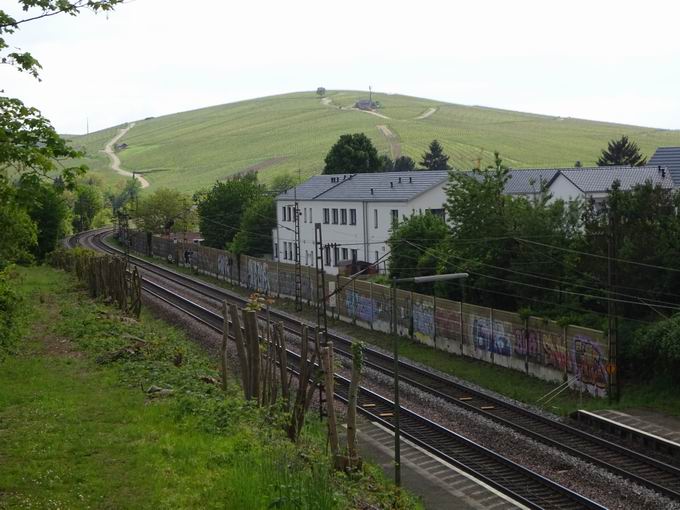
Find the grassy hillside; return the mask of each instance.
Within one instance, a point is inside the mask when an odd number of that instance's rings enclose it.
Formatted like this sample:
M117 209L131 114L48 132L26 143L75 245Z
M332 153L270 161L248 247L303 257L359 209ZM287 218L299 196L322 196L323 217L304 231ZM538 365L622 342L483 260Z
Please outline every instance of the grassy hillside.
M608 140L625 133L638 142L645 154L651 155L657 146L680 145L680 131L674 131L530 114L473 106L464 106L413 97L375 93L373 97L382 104L379 112L383 117L350 109L357 99L367 97L364 92L330 91L323 102L313 91L261 98L139 121L121 141L130 144L120 155L123 167L129 170L149 171L148 179L153 186L167 186L192 191L244 170L257 169L265 181L279 173L300 171L304 177L320 173L326 152L342 133L365 132L381 152L394 155L400 152L418 160L432 139L437 138L442 142L455 168L471 168L480 157L483 165L491 163L494 150L499 150L506 162L515 167L546 166L571 166L577 159L586 164L593 164ZM108 161L100 150L117 130L111 128L87 136L73 137L74 144L87 148L89 155L86 161L98 174L106 173ZM109 172L105 181L117 180ZM425 119L417 117L433 110Z

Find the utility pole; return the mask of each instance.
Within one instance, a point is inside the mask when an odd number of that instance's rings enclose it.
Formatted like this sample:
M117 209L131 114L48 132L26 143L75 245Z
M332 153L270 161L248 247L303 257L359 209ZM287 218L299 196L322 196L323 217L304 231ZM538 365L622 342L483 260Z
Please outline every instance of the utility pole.
M302 311L302 296L301 283L302 279L300 246L301 248L300 229L300 214L299 205L297 199L297 184L294 189L294 233L295 237L294 244L295 281L295 311Z
M327 347L327 322L326 307L325 276L323 258L323 249L321 223L315 223L315 255L316 277L316 296L315 294L317 309L317 337L322 347ZM323 417L324 390L323 383L319 383L319 401L320 417ZM322 374L321 381L323 381L323 363L320 363ZM333 395L326 397L333 399Z
M618 323L616 302L613 299L613 291L616 284L615 260L616 258L616 221L610 207L608 215L608 255L607 259L608 267L608 307L608 363L607 367L608 379L608 396L610 403L614 401L618 401L620 396L620 387L618 373Z

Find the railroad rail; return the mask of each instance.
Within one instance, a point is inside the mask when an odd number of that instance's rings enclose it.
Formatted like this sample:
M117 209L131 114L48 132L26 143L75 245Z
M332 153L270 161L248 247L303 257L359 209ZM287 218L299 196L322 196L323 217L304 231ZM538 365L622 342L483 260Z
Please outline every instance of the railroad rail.
M572 491L457 434L402 406L400 414L400 425L402 437L426 449L436 456L466 472L525 506L534 509L603 509L600 505ZM223 329L223 316L192 301L154 282L143 278L143 291L187 314L220 334ZM389 429L393 428L391 419L394 408L393 402L364 387L359 387L358 410L371 421L378 422ZM335 374L336 398L346 403L348 398L349 379ZM291 363L290 370L294 370L295 361L299 366L300 356L296 351L288 350L288 358Z
M557 420L549 418L525 408L438 375L402 359L400 363L400 380L447 402L488 418L547 445L589 462L676 500L680 500L680 470L660 460L640 453ZM149 262L141 258L130 255L130 260L141 268L184 287L198 294L221 303L225 299L245 304L245 298L218 287ZM367 346L365 350L365 366L392 377L393 360L391 356ZM123 253L101 240L107 231L99 231L84 237L84 241L97 249L115 253ZM290 334L299 335L300 320L283 313L271 311L272 319L283 321L286 329ZM335 349L340 355L349 356L351 342L340 336L329 334Z

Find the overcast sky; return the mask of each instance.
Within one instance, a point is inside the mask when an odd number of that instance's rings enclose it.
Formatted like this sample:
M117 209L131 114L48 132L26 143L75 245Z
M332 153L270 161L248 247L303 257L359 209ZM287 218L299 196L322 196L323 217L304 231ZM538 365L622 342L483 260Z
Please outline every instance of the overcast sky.
M92 131L131 120L273 94L316 89L367 89L425 97L450 102L676 129L680 128L680 3L668 1L573 0L569 2L508 0L442 1L316 1L132 0L107 15L60 16L29 23L8 39L11 44L32 52L43 64L42 83L0 65L0 88L42 111L62 133L84 133L87 117ZM14 0L1 0L2 8L19 17Z

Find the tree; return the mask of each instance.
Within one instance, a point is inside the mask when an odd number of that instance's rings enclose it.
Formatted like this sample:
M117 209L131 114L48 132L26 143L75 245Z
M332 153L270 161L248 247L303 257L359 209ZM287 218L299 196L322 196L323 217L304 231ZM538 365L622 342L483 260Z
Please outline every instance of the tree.
M232 241L229 245L228 249L236 254L243 254L257 256L272 253L272 231L276 226L277 222L276 213L276 202L273 197L267 196L262 196L252 200L245 210L241 221L239 230Z
M228 180L216 182L210 190L197 193L194 198L198 206L199 224L200 230L205 240L205 244L217 248L224 249L233 239L239 229L244 211L252 200L260 197L264 191L264 187L257 182L257 173L248 173L244 175L238 175Z
M35 248L37 244L37 229L35 224L25 210L13 203L9 202L0 201L0 231L2 234L0 237L0 271L13 262L27 263L33 260L32 252Z
M597 161L597 166L644 166L648 160L641 154L639 146L634 142L630 141L625 134L619 140L611 140L608 144L607 149L603 149L600 157Z
M380 171L380 161L377 151L368 137L363 133L348 134L341 135L339 139L330 150L325 158L324 174L339 174L376 172Z
M91 228L94 219L97 214L103 207L103 199L101 194L97 188L93 186L80 184L76 190L76 197L73 209L74 218L73 223L74 230L78 232L87 230Z
M174 189L160 188L150 195L146 196L139 201L139 205L133 215L134 221L138 228L147 232L167 234L171 232L180 232L193 230L196 223L196 213L192 208L193 204L190 197Z
M48 120L43 117L37 109L25 105L18 98L0 97L0 186L6 185L6 176L1 171L11 167L22 177L37 179L58 176L60 181L69 187L75 186L75 178L86 170L84 166L66 167L57 166L57 160L76 158L83 154L68 146L67 142L58 135ZM95 12L112 10L114 6L124 0L17 0L23 12L35 7L41 9L38 15L30 15L23 19L16 19L0 9L0 63L9 65L38 79L41 66L38 60L28 52L15 51L6 36L16 33L23 24L62 13L74 16L85 8Z
M290 173L283 173L275 176L268 187L271 191L277 194L282 193L294 187L298 184L298 179Z
M394 167L394 163L388 155L384 154L379 154L379 172L388 172L393 171Z
M448 227L442 218L430 213L412 216L400 224L392 232L388 242L390 249L390 277L402 278L407 277L428 275L436 273L437 266L427 254L426 250L437 248L448 235Z
M323 97L324 97L326 93L326 89L323 87L318 87L316 93L318 96Z
M17 191L17 203L25 209L37 228L37 243L33 250L35 257L41 262L46 255L57 247L57 243L70 232L70 208L60 190L49 184L24 181Z
M399 156L394 162L394 171L410 171L415 170L415 161L408 156Z
M441 144L435 139L430 144L427 152L424 153L420 164L427 170L448 170L452 168L448 165L449 156L444 153Z
M107 192L107 198L111 204L112 208L114 212L124 209L127 205L137 201L141 187L139 180L131 178L127 179L118 193Z

